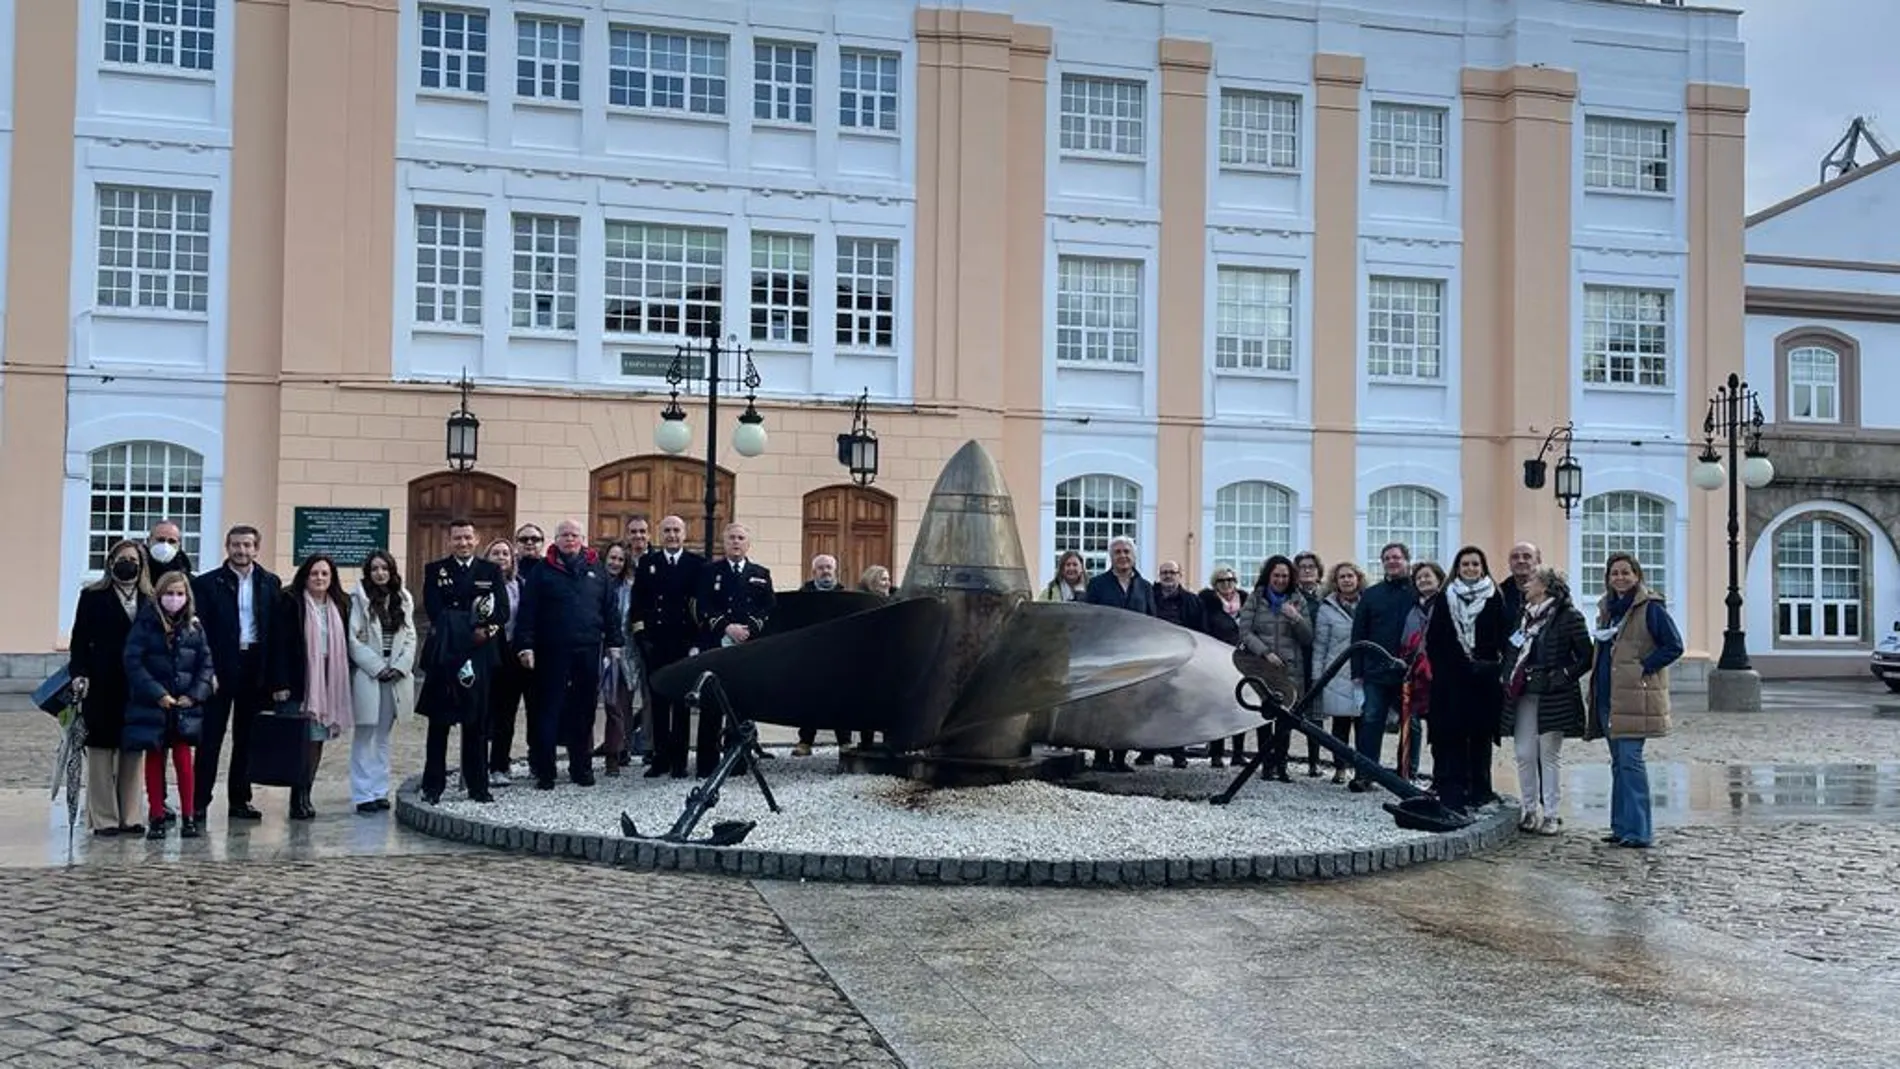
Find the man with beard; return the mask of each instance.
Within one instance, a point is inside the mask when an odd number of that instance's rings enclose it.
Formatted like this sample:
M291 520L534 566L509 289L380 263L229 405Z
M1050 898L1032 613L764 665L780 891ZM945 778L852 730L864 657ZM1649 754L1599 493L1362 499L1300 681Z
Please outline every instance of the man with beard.
M221 751L228 731L231 743L226 793L231 821L260 821L263 815L251 805L249 770L251 725L269 697L266 669L270 662L271 625L282 589L281 580L256 561L260 538L257 528L240 524L229 529L225 541L227 556L221 567L197 576L192 582L193 600L210 649L217 688L206 706L195 762L193 815L202 822L208 815Z
M679 516L666 516L659 524L660 545L637 560L632 632L649 678L666 666L691 656L699 642L691 604L706 559L684 547L685 523ZM664 776L685 777L691 714L685 703L662 700L651 694L654 759L646 774L649 779Z
M420 659L424 675L416 709L429 720L421 791L426 801L435 805L446 785L446 754L449 729L461 727L460 761L463 784L470 801L490 802L487 744L489 686L500 644L497 640L514 609L509 603L506 583L498 565L475 555L477 537L471 520L454 519L449 526L450 556L429 563L422 572L423 600L431 630Z
M558 523L554 540L542 563L523 582L523 604L515 632L520 664L535 671L541 699L537 722L531 725L530 761L538 790L552 790L555 784L557 744L567 749L569 782L582 787L594 786L592 759L594 717L598 707L601 653L617 659L624 644L624 629L616 610L617 602L604 565L596 551L587 546L581 522L571 518Z

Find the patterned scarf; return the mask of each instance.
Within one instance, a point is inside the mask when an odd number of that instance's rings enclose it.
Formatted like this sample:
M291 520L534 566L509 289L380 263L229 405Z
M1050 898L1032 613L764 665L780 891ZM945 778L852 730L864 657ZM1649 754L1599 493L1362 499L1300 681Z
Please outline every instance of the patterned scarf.
M1488 576L1471 583L1463 579L1454 579L1447 588L1447 596L1443 598L1459 642L1468 658L1472 655L1475 642L1475 624L1486 604L1496 591L1493 581Z
M1556 602L1554 598L1547 597L1538 603L1525 606L1521 626L1523 640L1514 669L1514 679L1527 671L1527 663L1532 651L1535 639L1553 618Z

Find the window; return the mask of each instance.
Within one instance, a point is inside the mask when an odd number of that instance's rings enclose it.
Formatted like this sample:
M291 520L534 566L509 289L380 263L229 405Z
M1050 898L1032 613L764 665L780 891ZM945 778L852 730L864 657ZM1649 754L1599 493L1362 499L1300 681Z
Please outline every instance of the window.
M1864 636L1862 596L1863 582L1861 537L1850 527L1827 517L1811 516L1787 522L1776 534L1774 575L1778 639L1793 642L1824 641L1861 641Z
M1370 174L1378 178L1430 182L1445 181L1447 112L1442 108L1374 102L1371 113Z
M415 315L417 323L439 323L474 327L483 323L481 315L485 217L483 211L419 206L416 210L416 266Z
M896 241L841 237L837 240L837 280L836 341L838 345L863 348L889 349L895 347L895 298L897 263L897 245Z
M814 79L815 53L811 46L791 43L759 42L754 47L754 118L761 121L811 125L814 120Z
M1255 167L1279 170L1296 170L1299 165L1299 101L1297 97L1259 92L1226 90L1221 93L1219 143L1220 163L1225 166Z
M613 106L679 112L696 115L723 116L727 111L727 41L718 37L657 32L614 27L609 34L608 103Z
M1636 492L1609 492L1585 500L1582 510L1579 597L1579 604L1586 607L1604 594L1604 563L1611 552L1632 553L1643 567L1645 585L1659 592L1667 592L1669 552L1667 509L1662 499Z
M807 236L757 232L752 235L751 336L753 340L785 342L800 345L810 344L810 328L812 239Z
M1370 496L1367 512L1367 546L1364 565L1370 574L1384 574L1379 560L1382 548L1389 543L1398 542L1408 546L1413 562L1440 561L1442 550L1442 501L1434 492L1414 486L1398 486L1380 490Z
M203 457L185 447L154 441L137 441L112 444L91 453L87 568L95 573L104 569L111 546L124 539L144 539L153 525L161 520L171 520L181 527L181 549L196 560L200 555L203 513Z
M1059 260L1056 301L1056 357L1061 361L1140 365L1142 354L1142 300L1140 264L1133 261L1064 257Z
M1284 488L1263 481L1245 481L1221 487L1216 493L1214 532L1214 568L1231 567L1241 576L1252 577L1268 557L1293 553L1293 494Z
M1108 546L1115 537L1135 538L1138 530L1141 491L1137 484L1119 476L1104 474L1089 474L1065 480L1057 486L1055 512L1055 546L1058 554L1073 550L1081 554L1090 575L1106 570L1109 565Z
M517 95L521 97L568 102L579 102L582 27L580 23L542 18L520 17L517 21Z
M212 72L215 55L215 0L105 0L104 57L107 63L172 68L183 71Z
M1294 312L1295 276L1291 272L1230 267L1217 268L1217 289L1215 342L1216 368L1224 370L1251 370L1285 373L1294 371Z
M1788 351L1787 411L1789 420L1798 422L1835 423L1841 422L1840 389L1841 365L1840 355L1832 349L1818 346L1804 346Z
M892 53L842 49L840 53L840 124L842 128L892 132L898 129L898 104L900 57Z
M1069 75L1061 80L1060 145L1061 151L1140 158L1145 155L1144 123L1146 86L1141 82Z
M609 333L705 338L718 336L722 319L725 233L715 230L608 221L605 228L605 330Z
M1586 189L1655 193L1667 193L1670 189L1670 127L1666 124L1589 116L1585 121L1584 144L1584 181Z
M1584 380L1587 384L1666 388L1669 384L1668 325L1669 297L1667 292L1609 287L1585 287Z
M425 6L420 9L421 48L420 53L420 83L423 89L465 92L475 94L485 93L488 38L488 17L486 13L441 7Z
M210 275L211 196L210 192L136 187L100 186L97 191L98 235L96 305L101 308L178 312L202 315L207 312Z
M512 326L521 329L572 331L576 328L576 287L578 222L575 218L522 214L513 216L513 259Z
M1443 327L1443 283L1437 280L1375 277L1369 279L1367 339L1368 373L1372 378L1438 380L1442 377Z

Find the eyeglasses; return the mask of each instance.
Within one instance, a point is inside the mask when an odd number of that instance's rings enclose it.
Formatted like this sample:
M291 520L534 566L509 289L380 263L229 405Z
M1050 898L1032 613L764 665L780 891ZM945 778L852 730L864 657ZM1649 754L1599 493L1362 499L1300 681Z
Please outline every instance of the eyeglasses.
M1238 581L1235 576L1220 576L1215 578L1214 583L1234 583Z

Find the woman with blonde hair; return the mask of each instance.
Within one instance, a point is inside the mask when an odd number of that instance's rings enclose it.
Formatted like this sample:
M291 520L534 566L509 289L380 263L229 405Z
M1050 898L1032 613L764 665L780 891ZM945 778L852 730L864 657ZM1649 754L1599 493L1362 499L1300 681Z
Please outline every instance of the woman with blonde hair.
M1351 647L1354 617L1366 580L1364 571L1352 561L1342 561L1335 565L1320 599L1314 622L1314 654L1310 670L1315 684L1330 665ZM1343 743L1350 744L1353 725L1360 717L1363 700L1362 689L1352 681L1349 665L1329 680L1319 699L1319 715L1331 718L1331 734ZM1333 783L1346 784L1353 777L1350 762L1337 759Z
M181 838L198 837L202 815L192 809L195 793L193 748L202 737L203 705L213 694L213 663L205 632L197 619L188 574L175 571L162 574L153 585L153 601L141 609L126 642L124 658L129 694L122 745L125 750L146 753L144 773L149 817L148 839L162 839L166 833L163 818L166 795L165 759L169 756L176 771L181 802L179 821Z
M1074 550L1066 550L1058 557L1055 576L1042 593L1040 600L1060 602L1081 602L1085 600L1089 577L1081 554Z
M862 574L858 587L858 591L870 593L886 598L893 597L893 581L889 569L882 565L873 565L866 568Z
M86 778L88 822L95 837L142 833L145 829L136 819L139 803L141 754L124 749L121 743L129 694L124 658L126 643L139 612L150 603L152 594L145 551L137 542L122 539L107 554L105 571L79 594L70 635L69 673L86 732Z

